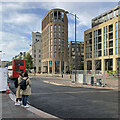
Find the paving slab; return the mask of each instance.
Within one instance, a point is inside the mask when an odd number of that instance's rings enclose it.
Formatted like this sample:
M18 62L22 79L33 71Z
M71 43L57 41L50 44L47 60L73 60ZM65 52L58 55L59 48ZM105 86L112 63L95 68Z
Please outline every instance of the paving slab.
M6 119L7 118L16 118L16 119L17 120L17 118L30 118L30 119L33 118L43 118L35 114L20 106L15 106L13 101L10 99L9 94L4 93L0 93L0 95L2 98L2 120Z

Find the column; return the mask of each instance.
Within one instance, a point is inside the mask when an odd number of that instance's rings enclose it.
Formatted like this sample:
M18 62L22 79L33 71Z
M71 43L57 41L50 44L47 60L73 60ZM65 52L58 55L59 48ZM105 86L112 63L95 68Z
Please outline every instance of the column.
M61 64L62 66L62 61L60 59L60 74L62 74L62 73L61 70L62 72L61 66L62 68Z
M55 74L55 62L56 61L52 60L52 74Z
M50 74L49 69L49 60L48 63L48 74Z
M103 58L101 61L101 66L102 74L106 73L105 72L105 60Z
M95 60L92 60L92 74L95 74Z
M113 71L117 71L117 62L116 58L113 58Z

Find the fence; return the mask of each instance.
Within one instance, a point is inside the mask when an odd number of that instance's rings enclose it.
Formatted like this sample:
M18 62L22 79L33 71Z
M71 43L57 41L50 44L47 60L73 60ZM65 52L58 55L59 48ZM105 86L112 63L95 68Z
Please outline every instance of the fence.
M83 84L88 84L101 86L105 86L106 84L106 73L102 74L102 72L98 70L96 71L86 70L88 71L80 70L76 70L76 81L75 78L75 71L72 71L72 78L73 82L75 82Z

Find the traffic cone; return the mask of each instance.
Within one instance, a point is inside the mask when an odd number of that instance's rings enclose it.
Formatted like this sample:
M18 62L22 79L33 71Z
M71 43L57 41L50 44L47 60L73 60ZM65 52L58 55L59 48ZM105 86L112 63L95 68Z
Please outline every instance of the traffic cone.
M7 86L6 93L10 94L8 93L10 93L9 87L8 78L7 79Z

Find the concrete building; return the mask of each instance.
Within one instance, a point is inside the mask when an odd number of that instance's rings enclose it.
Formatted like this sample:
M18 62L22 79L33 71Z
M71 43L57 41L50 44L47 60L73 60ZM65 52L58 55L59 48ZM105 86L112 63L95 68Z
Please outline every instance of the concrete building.
M76 56L76 62L77 60L76 66L76 70L84 70L84 42L77 41ZM68 48L69 52L68 50L69 60L69 69L72 65L72 69L75 70L75 41L69 41L68 46Z
M55 74L60 74L64 71L65 72L67 71L68 61L68 19L64 10L60 9L53 9L49 11L48 12L44 18L43 17L42 24L42 73Z
M119 5L114 8L104 13L93 19L92 20L92 28L84 32L84 70L101 70L102 72L103 73L108 70L114 71L118 71L120 67L120 14L119 14L120 12L118 12L120 8L120 6Z
M32 55L34 66L34 72L38 73L39 72L40 74L41 70L41 33L37 32L33 32L31 33L32 47Z

